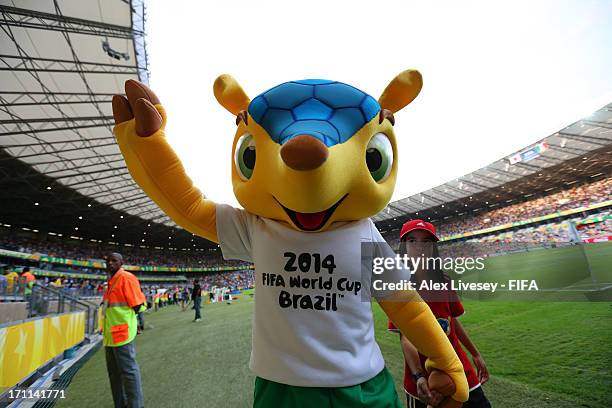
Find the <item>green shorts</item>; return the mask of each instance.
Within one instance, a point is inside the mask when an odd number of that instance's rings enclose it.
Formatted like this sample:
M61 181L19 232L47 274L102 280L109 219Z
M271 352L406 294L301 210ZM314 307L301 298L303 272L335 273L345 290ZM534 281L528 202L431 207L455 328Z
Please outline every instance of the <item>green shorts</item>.
M304 387L287 385L256 377L254 393L254 408L345 408L402 408L401 404L396 391L393 378L385 367L378 375L362 383L352 386L334 388L322 387Z

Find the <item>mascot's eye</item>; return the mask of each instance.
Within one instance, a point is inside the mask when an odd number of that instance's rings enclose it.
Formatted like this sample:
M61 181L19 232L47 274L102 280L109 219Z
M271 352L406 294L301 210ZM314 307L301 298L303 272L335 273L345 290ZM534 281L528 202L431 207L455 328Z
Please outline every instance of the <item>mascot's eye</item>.
M252 135L248 134L244 134L237 142L235 152L235 162L236 168L241 178L246 181L251 178L255 166L256 156L255 141Z
M391 171L393 163L393 151L391 143L387 136L382 133L378 133L371 138L366 149L366 163L371 175L376 182L381 182L387 178Z

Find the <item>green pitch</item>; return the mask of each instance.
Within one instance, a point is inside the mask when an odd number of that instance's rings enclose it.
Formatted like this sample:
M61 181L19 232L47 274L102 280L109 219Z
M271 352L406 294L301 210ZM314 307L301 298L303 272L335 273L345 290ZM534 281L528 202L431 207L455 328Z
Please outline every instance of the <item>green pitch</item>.
M587 245L535 250L508 255L487 258L484 262L485 268L481 271L469 271L460 275L449 272L450 277L466 282L496 282L507 285L495 293L485 292L467 292L462 295L480 300L537 301L574 301L601 300L612 301L612 243L607 242ZM540 291L525 292L508 291L510 280L535 280Z
M461 320L488 363L492 379L483 387L494 407L611 407L612 361L612 304L608 302L486 302L464 299L466 313ZM136 339L137 358L141 368L146 405L150 407L167 406L196 407L251 407L254 377L248 368L253 300L249 295L243 295L233 304L204 305L202 322L192 323L193 311L181 312L177 306L170 306L156 313L146 313L146 331ZM67 399L59 403L59 407L112 407L112 402L106 371L103 351L99 351L80 370L66 392ZM395 378L398 392L402 392L403 360L397 335L386 332L386 318L378 306L374 305L377 338L388 366ZM592 270L603 281L609 277L611 244L587 246ZM540 252L528 259L523 270L539 268L545 271L559 270L562 265ZM578 275L573 285L581 285ZM591 278L582 278L582 282L590 282ZM516 262L501 259L496 262ZM548 268L551 262L555 264L555 268Z

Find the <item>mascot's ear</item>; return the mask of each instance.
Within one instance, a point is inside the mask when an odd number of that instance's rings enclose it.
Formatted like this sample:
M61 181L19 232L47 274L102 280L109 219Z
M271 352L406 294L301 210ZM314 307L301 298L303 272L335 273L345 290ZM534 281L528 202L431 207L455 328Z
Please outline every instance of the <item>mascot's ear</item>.
M226 73L218 77L215 81L213 87L214 94L219 103L227 110L236 116L242 111L246 111L248 107L250 100L242 88L234 78Z
M382 109L387 109L394 113L399 111L413 101L417 96L421 90L422 86L422 75L416 70L405 70L396 76L387 86L380 97L378 101Z

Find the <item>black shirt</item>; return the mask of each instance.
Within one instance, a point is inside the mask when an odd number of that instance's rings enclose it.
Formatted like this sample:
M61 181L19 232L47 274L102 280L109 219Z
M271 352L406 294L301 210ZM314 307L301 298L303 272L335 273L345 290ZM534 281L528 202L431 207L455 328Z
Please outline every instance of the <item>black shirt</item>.
M195 300L196 297L201 297L201 287L199 284L195 284L192 290L192 300Z

